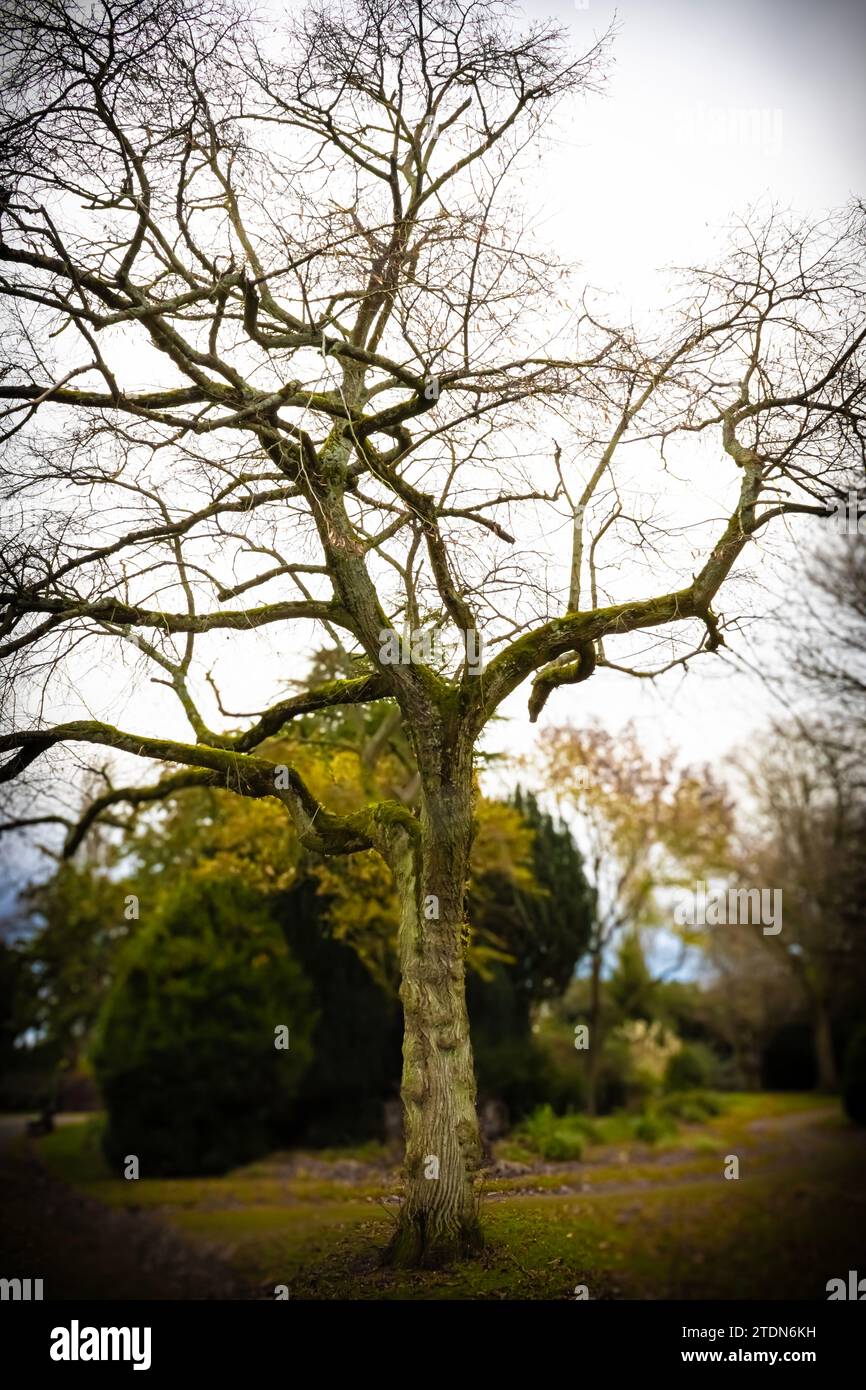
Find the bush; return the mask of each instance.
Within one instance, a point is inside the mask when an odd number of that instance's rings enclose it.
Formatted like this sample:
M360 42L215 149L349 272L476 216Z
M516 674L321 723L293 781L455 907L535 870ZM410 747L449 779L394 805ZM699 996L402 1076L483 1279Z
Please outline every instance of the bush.
M649 1110L635 1119L633 1131L635 1139L645 1143L653 1144L676 1133L677 1127L675 1120L670 1116L658 1110Z
M538 1108L524 1120L516 1133L543 1159L550 1161L578 1161L582 1158L585 1146L580 1117L572 1116L558 1117L550 1105L545 1105Z
M546 1079L546 1096L556 1112L562 1114L582 1109L586 1102L586 1088L583 1076L569 1059L564 1066L557 1054L549 1054L549 1067ZM575 1120L582 1117L574 1116Z
M277 896L272 910L287 946L314 990L318 1018L312 1038L313 1059L305 1072L287 1120L277 1136L280 1146L299 1144L315 1147L353 1145L382 1138L384 1101L392 1096L401 1074L402 1018L399 999L385 990L369 971L354 948L331 934L327 914L330 901L318 891L315 879L298 880L289 892Z
M846 1113L853 1122L866 1126L866 1022L857 1028L852 1035L846 1053L843 1074L843 1101Z
M706 1045L698 1043L687 1043L670 1058L665 1070L664 1081L665 1090L671 1092L679 1092L707 1088L714 1084L717 1072L717 1064L715 1056Z
M580 1136L563 1128L556 1128L545 1140L540 1151L541 1157L547 1161L579 1161L583 1158L584 1142Z
M679 1040L658 1022L632 1018L621 1024L607 1036L604 1043L599 1092L599 1109L613 1110L623 1107L642 1113L662 1087L666 1068L670 1058L679 1046Z
M480 1097L499 1099L505 1104L513 1120L518 1120L529 1114L540 1105L548 1103L558 1105L559 1097L554 1070L549 1058L531 1039L518 1037L492 1043L483 1034L475 1046L474 1056Z
M109 1116L103 1144L109 1162L120 1167L128 1155L137 1155L142 1176L216 1173L265 1153L295 1094L311 1056L309 1040L315 1022L307 982L263 904L232 881L186 884L152 926L141 931L126 950L117 980L101 1010L92 1058ZM275 1030L280 1024L289 1027L289 1049L275 1047Z
M722 1113L723 1107L721 1101L715 1096L705 1091L693 1090L684 1092L671 1092L659 1102L658 1109L660 1113L685 1123L702 1123L707 1119Z
M718 1058L715 1086L722 1092L747 1092L755 1089L754 1075L750 1075L742 1060L732 1054Z

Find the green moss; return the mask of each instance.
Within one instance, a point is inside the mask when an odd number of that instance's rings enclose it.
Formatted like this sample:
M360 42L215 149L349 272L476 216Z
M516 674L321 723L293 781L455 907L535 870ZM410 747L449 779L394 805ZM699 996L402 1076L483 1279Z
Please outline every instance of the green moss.
M405 829L412 837L417 838L421 835L417 819L406 806L395 800L383 800L345 818L348 826L356 825L365 830L372 824L382 831L401 828Z

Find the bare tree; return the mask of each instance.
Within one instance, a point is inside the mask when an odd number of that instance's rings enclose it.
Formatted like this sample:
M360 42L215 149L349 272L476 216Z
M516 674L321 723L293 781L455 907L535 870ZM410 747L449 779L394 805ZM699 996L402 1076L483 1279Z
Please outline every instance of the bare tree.
M812 1027L818 1088L827 1091L838 1090L838 1071L834 1049L833 1023L851 1000L861 997L866 983L866 933L863 929L862 910L866 870L866 788L858 745L848 745L826 729L807 730L789 727L778 731L761 757L753 761L747 772L756 814L752 825L744 827L738 863L741 876L782 889L785 922L779 935L761 939L768 954L783 959L804 1000Z
M765 1051L774 1034L787 1024L799 1021L803 1015L803 1002L798 983L783 952L767 944L770 939L749 931L723 930L707 933L705 967L707 986L701 997L701 1014L711 1028L729 1047L738 1075L735 1085L760 1090L762 1083L762 1064Z
M779 623L794 629L786 644L786 661L774 683L786 707L786 718L776 722L762 758L751 757L745 766L758 820L744 832L740 853L741 869L782 886L785 904L785 930L764 944L772 956L782 955L798 988L812 1024L817 1083L825 1092L838 1089L837 1047L840 1024L866 986L866 935L862 928L862 906L866 877L864 842L866 795L863 760L866 744L866 524L861 463L851 473L828 534L801 557L797 599L784 603Z
M842 504L837 514L848 529L820 547L809 558L797 628L791 685L816 710L826 739L842 747L862 749L866 732L866 517L857 517L857 490L852 488L851 499Z
M530 678L529 717L536 719L552 692L605 668L654 673L640 646L646 634L672 633L668 666L722 646L727 621L712 605L740 557L769 521L793 512L824 514L862 421L863 284L848 226L791 227L776 215L740 229L724 266L697 274L663 330L613 329L525 229L519 185L554 107L602 80L606 39L576 58L555 26L514 27L508 8L490 0L353 0L345 7L315 4L284 34L236 15L219 0L0 1L3 65L0 285L8 313L2 346L7 464L0 639L8 667L2 780L29 784L65 750L101 748L160 765L155 782L107 783L77 820L62 807L16 804L9 825L68 820L67 853L97 821L192 786L217 785L283 803L305 844L328 854L378 849L400 886L407 1192L393 1258L429 1264L476 1247L480 1235L472 1177L480 1154L464 983L465 895L472 822L474 749L486 724L510 694ZM418 766L419 808L385 802L339 816L316 800L297 773L268 758L267 740L304 711L379 701L398 712ZM357 674L279 699L255 687L243 717L226 711L220 672L235 674L268 639L277 679L301 662L300 624L318 625L357 660ZM135 732L92 714L85 692L93 668L118 712L128 662L139 662L173 698L189 732L175 736L168 706L155 702ZM540 542L565 525L572 531L571 564L539 564ZM696 476L722 498L676 527L677 491L694 501ZM648 517L633 503L635 470L669 513Z

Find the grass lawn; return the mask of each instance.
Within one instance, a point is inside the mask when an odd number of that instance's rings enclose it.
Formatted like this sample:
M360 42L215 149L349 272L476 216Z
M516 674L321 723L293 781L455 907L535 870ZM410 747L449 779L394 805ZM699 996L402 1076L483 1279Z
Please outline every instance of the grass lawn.
M826 1281L866 1264L866 1202L862 1190L866 1135L846 1123L836 1102L809 1095L749 1095L726 1096L724 1114L649 1145L627 1140L588 1146L582 1162L521 1164L522 1172L484 1180L481 1200L488 1245L480 1259L442 1272L409 1274L382 1269L379 1258L398 1208L399 1175L376 1144L352 1151L278 1154L218 1178L126 1181L110 1174L99 1149L99 1120L66 1126L38 1142L41 1156L52 1172L110 1206L155 1213L195 1244L220 1253L260 1297L272 1297L275 1285L288 1285L291 1298L568 1299L584 1284L590 1298L826 1298ZM725 1179L726 1159L739 1158L740 1178Z

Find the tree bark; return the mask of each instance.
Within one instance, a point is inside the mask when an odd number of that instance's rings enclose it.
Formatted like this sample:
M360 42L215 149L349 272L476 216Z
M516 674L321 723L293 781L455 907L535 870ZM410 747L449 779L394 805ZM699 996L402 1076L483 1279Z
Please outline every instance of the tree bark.
M476 1252L482 1243L473 1178L481 1159L475 1080L466 1003L464 954L468 934L465 907L472 829L471 753L454 758L445 776L422 776L422 809L419 835L413 838L402 827L392 836L390 858L401 901L399 948L404 1026L402 1096L404 1118L406 1192L395 1237L389 1252L393 1264L432 1268Z
M814 1029L814 1041L817 1076L817 1089L824 1093L833 1093L839 1090L838 1076L833 1045L831 1025L829 1012L823 999L817 999L815 1006Z
M592 962L590 983L589 1032L589 1048L587 1062L587 1079L586 1112L591 1117L596 1115L598 1102L598 1080L601 1057L601 979L602 951L600 945L592 950Z

